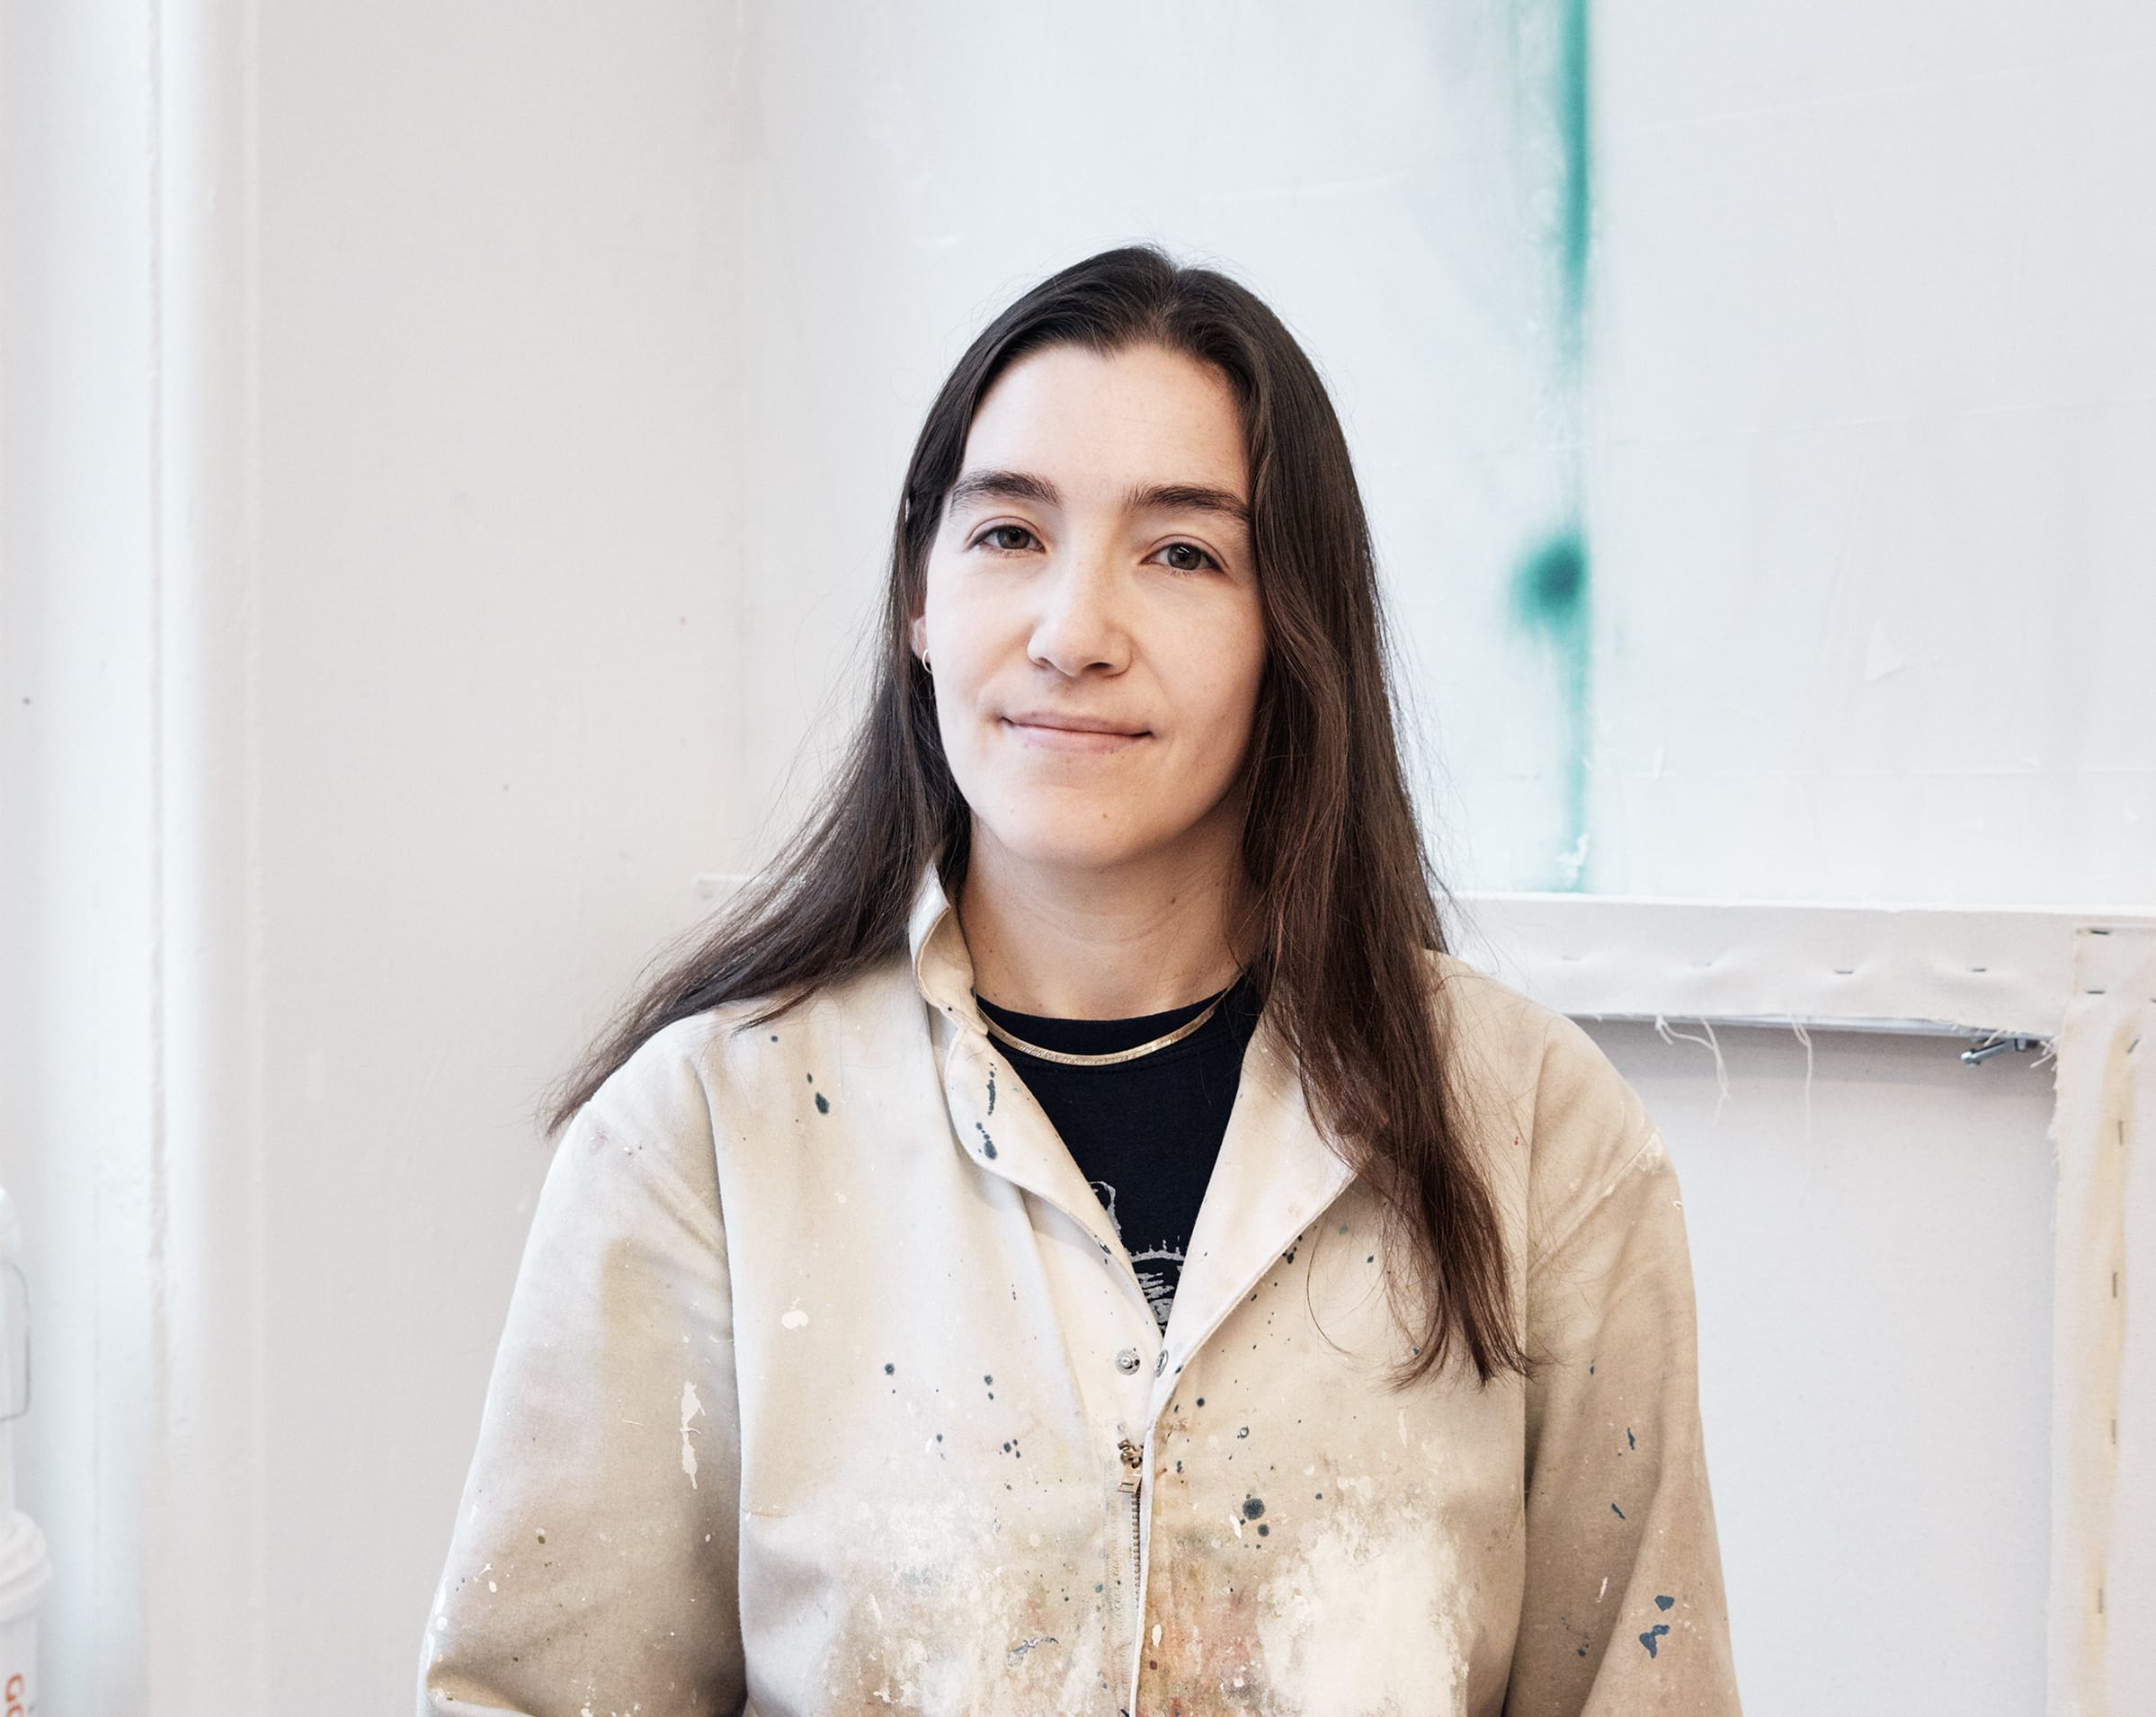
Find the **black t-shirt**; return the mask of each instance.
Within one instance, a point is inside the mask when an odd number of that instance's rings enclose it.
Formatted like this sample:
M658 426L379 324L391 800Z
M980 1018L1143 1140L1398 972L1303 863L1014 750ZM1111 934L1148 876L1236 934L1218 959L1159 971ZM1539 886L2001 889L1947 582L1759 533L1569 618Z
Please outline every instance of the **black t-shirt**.
M1243 1054L1260 1012L1251 983L1242 978L1227 991L1218 1010L1187 1039L1133 1061L1100 1067L1075 1067L1041 1059L998 1040L992 1040L1039 1103L1109 1214L1130 1256L1155 1320L1165 1329L1192 1230L1234 1102ZM980 1001L983 1014L1020 1039L1065 1054L1105 1054L1129 1048L1172 1031L1203 1011L1210 998L1166 1013L1115 1020L1054 1019L1020 1013Z

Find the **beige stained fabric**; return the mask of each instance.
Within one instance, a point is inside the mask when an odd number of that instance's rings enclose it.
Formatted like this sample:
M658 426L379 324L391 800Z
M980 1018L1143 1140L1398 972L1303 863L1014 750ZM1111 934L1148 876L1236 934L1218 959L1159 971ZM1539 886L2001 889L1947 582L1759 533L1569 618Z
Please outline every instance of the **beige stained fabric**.
M1738 1712L1697 1401L1692 1290L1678 1182L1638 1099L1578 1027L1448 956L1436 956L1443 1030L1475 1091L1538 1374L1481 1388L1457 1368L1398 1393L1382 1377L1403 1339L1386 1309L1376 1209L1317 1134L1270 1023L1261 1021L1163 1338L1095 1195L981 1026L957 918L930 876L913 917L912 954L761 1029L726 1009L661 1032L614 1076L563 1136L532 1223L419 1667L421 1713L956 1713L1713 1714ZM1138 1504L1118 1487L1124 1438L1145 1450Z

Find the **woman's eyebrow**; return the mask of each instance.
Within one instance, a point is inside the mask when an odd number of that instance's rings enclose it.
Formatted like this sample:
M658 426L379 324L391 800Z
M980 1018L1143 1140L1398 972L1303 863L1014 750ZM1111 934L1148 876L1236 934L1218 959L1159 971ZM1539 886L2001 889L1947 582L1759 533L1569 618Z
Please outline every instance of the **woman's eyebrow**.
M1125 492L1124 505L1127 512L1201 512L1216 513L1247 527L1249 521L1248 503L1231 491L1203 484L1136 484ZM1063 504L1059 490L1047 479L1023 472L990 468L965 474L953 484L946 505L954 513L975 503L993 499L1030 502L1056 509Z
M998 469L984 469L961 476L953 485L947 498L947 510L954 512L979 500L998 499L1032 502L1050 508L1061 506L1061 496L1054 485L1044 478L1020 472Z
M1193 511L1216 513L1245 526L1250 522L1248 504L1234 493L1204 484L1134 485L1125 494L1125 507L1131 512L1166 511L1186 512Z

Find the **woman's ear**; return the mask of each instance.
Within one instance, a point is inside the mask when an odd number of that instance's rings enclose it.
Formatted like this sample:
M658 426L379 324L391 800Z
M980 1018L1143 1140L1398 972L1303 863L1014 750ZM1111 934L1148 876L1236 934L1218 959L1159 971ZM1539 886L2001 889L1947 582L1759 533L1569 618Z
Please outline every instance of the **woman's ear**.
M915 612L909 623L909 638L912 650L917 658L925 661L927 646L924 612Z

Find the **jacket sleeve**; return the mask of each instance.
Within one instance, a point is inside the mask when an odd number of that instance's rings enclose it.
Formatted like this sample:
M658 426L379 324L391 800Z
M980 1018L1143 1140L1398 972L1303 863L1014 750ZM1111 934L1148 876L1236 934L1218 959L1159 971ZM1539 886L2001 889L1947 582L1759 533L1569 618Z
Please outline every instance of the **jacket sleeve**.
M1678 1181L1661 1137L1631 1090L1576 1025L1560 1024L1576 1073L1561 1084L1558 1124L1596 1141L1555 1177L1566 1189L1555 1231L1532 1259L1528 1290L1531 1373L1527 1404L1527 1554L1523 1607L1505 1709L1508 1717L1735 1717L1739 1711L1722 1573L1697 1407L1695 1303Z
M569 1717L592 1713L737 1713L745 1699L735 1579L739 1452L730 1296L708 1105L690 1057L669 1052L668 1033L648 1043L570 1125L543 1181L487 1390L476 1449L423 1645L418 1679L420 1717L486 1713Z

